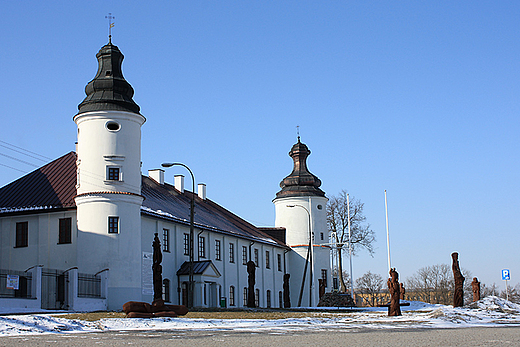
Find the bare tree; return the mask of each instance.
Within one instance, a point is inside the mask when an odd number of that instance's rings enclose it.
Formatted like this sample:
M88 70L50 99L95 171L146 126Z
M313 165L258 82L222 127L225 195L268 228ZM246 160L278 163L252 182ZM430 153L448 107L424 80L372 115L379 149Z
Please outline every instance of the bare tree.
M349 288L350 288L350 276L349 272L345 271L343 271L342 274L342 278L346 287Z
M347 200L347 191L343 190L336 196L331 196L327 205L327 221L328 229L331 235L335 235L336 242L338 247L338 267L340 292L346 292L346 285L343 276L343 255L348 252L349 244L348 219L349 211ZM375 233L370 229L370 225L366 223L366 218L363 213L364 203L352 197L350 200L350 220L351 248L354 255L361 249L365 249L372 255L374 251L373 244L375 241Z
M509 301L513 302L514 303L520 303L520 283L519 283L514 287L508 285L508 290L507 294L505 290L501 291L500 296L500 297L504 298L508 297Z
M491 285L481 284L481 298L483 298L489 296L499 296L500 292L500 291L496 283L494 283Z
M417 300L430 303L439 304L450 304L453 296L454 284L453 274L450 266L446 264L439 264L428 266L421 268L414 274L406 279L406 285L408 296L414 296ZM462 267L461 272L466 279L464 283L464 298L465 302L471 302L472 298L471 278L471 272Z
M370 306L375 306L376 302L376 298L381 291L383 284L383 279L381 275L371 273L370 270L361 277L356 280L356 289L362 293L367 294L369 298L369 302L368 302Z

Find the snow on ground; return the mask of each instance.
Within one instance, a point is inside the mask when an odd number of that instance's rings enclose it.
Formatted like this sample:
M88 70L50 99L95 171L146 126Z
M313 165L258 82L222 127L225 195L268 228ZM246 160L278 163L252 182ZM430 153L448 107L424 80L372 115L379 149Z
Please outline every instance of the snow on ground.
M48 333L69 333L140 330L148 331L153 330L168 330L172 331L199 330L268 331L273 333L280 332L315 329L343 329L341 330L368 328L378 329L413 328L449 328L493 326L520 326L520 305L505 300L497 297L487 297L463 308L456 308L444 305L433 305L420 302L410 302L410 306L402 307L403 315L399 317L388 317L386 308L368 308L355 312L338 311L337 313L324 312L323 317L277 319L273 320L261 319L211 319L177 318L134 319L120 318L108 318L93 322L52 317L50 314L40 314L0 316L0 336L26 335Z

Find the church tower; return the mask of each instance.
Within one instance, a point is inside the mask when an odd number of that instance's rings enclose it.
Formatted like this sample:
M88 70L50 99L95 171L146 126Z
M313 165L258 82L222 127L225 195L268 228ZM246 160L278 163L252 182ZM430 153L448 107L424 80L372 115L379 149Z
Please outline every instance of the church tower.
M141 195L141 128L146 118L140 114L140 108L132 99L134 91L130 84L124 79L121 68L123 55L118 48L109 41L96 55L99 65L97 73L93 80L88 83L85 89L87 96L78 107L79 111L73 118L78 128L77 159L77 194L76 198L78 231L78 271L88 273L97 273L108 269L108 295L109 309L121 309L123 297L141 299L141 227L140 210L143 199Z
M328 242L328 236L326 220L326 204L328 200L325 196L325 192L320 189L321 181L308 170L306 162L308 156L311 152L306 145L301 142L298 135L298 142L294 144L289 153L294 162L293 172L281 181L280 185L281 189L277 194L273 202L275 206L275 227L286 227L286 242L292 249L289 255L291 306L296 307L300 301L300 306L317 306L319 299L319 279L324 279L327 286L326 290L330 291L331 285L330 254L328 246L320 246Z

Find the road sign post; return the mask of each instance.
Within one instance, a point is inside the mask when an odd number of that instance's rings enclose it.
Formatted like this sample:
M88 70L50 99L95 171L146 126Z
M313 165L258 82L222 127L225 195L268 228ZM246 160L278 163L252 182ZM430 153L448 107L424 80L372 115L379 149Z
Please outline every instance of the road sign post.
M508 288L507 281L510 280L510 273L509 269L503 269L502 272L502 280L506 281L505 282L506 292L506 300L510 300L508 298Z

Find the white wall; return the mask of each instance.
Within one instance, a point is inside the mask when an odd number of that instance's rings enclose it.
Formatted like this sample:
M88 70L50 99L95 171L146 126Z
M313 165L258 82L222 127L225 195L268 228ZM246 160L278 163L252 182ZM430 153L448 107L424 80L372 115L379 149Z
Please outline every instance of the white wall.
M76 202L78 206L78 270L85 273L96 273L105 269L109 268L108 295L109 309L120 310L127 297L139 298L141 290L141 232L140 205L142 198L130 195L110 194L110 196L100 194L77 197ZM119 234L108 234L108 216L119 216Z
M76 266L77 262L77 243L76 210L69 211L12 216L0 217L0 269L22 270L22 271L33 266L40 265L47 268L66 269ZM28 222L28 247L15 248L16 232L16 222ZM59 218L71 218L71 244L59 244Z
M143 116L131 112L113 111L97 111L75 115L74 120L78 126L78 168L79 172L78 189L78 194L96 191L125 191L140 194L141 176L141 133L140 129L145 120ZM106 165L115 165L121 167L122 175L122 181L117 183L111 182L106 182ZM119 130L113 131L107 129L107 122L116 122L121 125Z
M320 240L320 233L324 232L324 239L329 240L326 221L326 208L327 198L315 196L309 197L304 196L300 197L295 197L277 198L273 201L275 205L275 227L286 227L286 243L294 250L288 254L290 264L288 272L291 276L290 281L291 303L292 307L296 307L299 299L308 249L309 241L309 223L314 237L314 245L327 242ZM328 269L328 274L331 274L330 265L330 253L319 247L313 246L313 254L314 272L313 277L312 302L309 298L310 278L311 267L308 266L306 274L302 299L301 306L317 306L319 299L319 291L318 280L321 275L321 269ZM330 291L330 281L327 281L329 286L326 290Z
M121 309L127 298L139 298L141 294L141 224L140 209L143 199L141 195L141 125L146 121L142 115L130 112L116 111L96 111L78 114L73 118L78 127L78 178L76 203L78 224L78 240L81 246L78 250L78 268L80 272L93 273L109 268L108 293L109 309ZM108 220L110 216L119 217L119 233L108 233ZM120 171L119 180L108 180L107 167L118 167ZM116 130L112 130L106 125L116 123L120 126Z
M200 235L206 238L206 258L198 258L198 236L201 230L195 227L194 234L194 260L210 260L222 276L218 278L205 277L203 281L216 283L217 292L220 285L221 294L225 299L229 308L229 286L235 286L235 307L243 307L243 288L248 286L248 277L246 265L242 265L242 246L246 246L249 252L250 241L211 231L204 230ZM182 263L189 260L189 256L184 254L184 233L189 234L189 226L166 221L154 218L142 216L142 251L151 252L151 244L154 232L158 232L162 244L162 228L170 229L170 253L163 252L163 278L169 278L171 285L171 291L170 295L173 304L180 304L176 287L180 286L176 273ZM256 288L260 289L260 307L266 307L266 291L271 290L271 307L278 307L278 293L283 287L283 264L280 272L277 268L276 254L283 254L285 249L278 247L260 243L255 243L251 246L253 255L255 248L259 249L259 265L256 272ZM197 283L194 298L194 306L209 306L209 297L205 305L203 301L203 283ZM221 240L221 260L216 260L215 255L216 251L215 240ZM265 269L265 250L269 250L271 260L270 269ZM234 243L234 263L229 262L229 243ZM210 286L207 282L207 294L209 295Z

